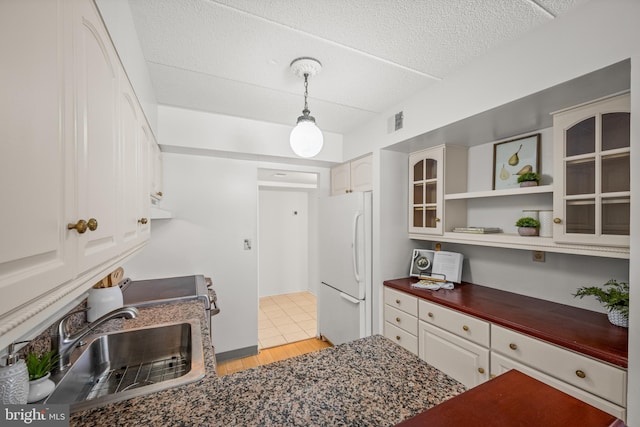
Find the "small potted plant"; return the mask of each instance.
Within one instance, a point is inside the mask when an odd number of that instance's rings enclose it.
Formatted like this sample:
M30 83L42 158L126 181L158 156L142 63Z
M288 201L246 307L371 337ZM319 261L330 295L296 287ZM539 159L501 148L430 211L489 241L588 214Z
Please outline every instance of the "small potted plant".
M27 354L26 360L27 368L29 375L29 391L27 401L29 403L36 402L45 398L55 389L55 384L50 378L50 372L57 362L58 358L55 350L41 354L33 353Z
M526 172L518 176L517 181L519 184L520 182L520 187L524 187L537 186L540 180L540 176L538 173L532 172Z
M594 296L598 301L604 305L608 313L608 318L611 323L617 326L628 327L629 307L629 284L611 279L601 287L597 286L583 287L579 288L573 297Z
M524 236L537 236L540 224L539 221L531 217L523 217L519 219L515 224L518 228L519 235Z

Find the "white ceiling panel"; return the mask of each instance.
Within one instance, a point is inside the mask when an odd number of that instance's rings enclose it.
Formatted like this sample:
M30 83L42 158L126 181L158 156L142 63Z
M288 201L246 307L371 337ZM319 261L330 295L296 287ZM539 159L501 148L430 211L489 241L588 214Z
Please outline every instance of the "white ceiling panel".
M487 51L516 38L587 0L260 0L129 0L137 30L159 103L279 123L294 123L302 108L303 81L289 72L290 61L301 56L313 56L323 63L323 72L309 80L310 108L322 129L340 133L345 133L441 79Z

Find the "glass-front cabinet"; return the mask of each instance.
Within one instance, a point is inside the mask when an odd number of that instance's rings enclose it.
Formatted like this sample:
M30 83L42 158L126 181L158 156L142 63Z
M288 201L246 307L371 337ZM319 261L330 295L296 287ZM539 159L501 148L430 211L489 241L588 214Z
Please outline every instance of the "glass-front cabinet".
M442 235L443 230L443 174L444 146L436 147L412 153L409 158L409 233L434 234Z
M624 94L555 113L553 130L555 150L554 173L555 184L554 201L554 238L557 242L589 244L607 246L629 246L630 212L630 94Z

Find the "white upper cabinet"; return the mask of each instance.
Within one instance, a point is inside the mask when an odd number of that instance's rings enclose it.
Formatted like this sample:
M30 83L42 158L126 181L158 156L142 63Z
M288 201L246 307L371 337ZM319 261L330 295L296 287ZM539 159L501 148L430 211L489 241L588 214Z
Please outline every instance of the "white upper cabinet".
M0 294L0 348L17 339L45 316L53 315L56 307L64 306L111 270L129 254L140 248L149 236L149 218L151 182L149 164L153 139L144 116L93 1L89 0L0 1L0 47L3 53L3 64L0 68L3 90L0 99L0 195L4 204L0 214Z
M79 237L80 270L84 271L99 263L103 262L117 254L117 242L116 209L122 205L118 197L118 181L112 178L118 177L118 80L119 62L108 35L94 6L89 2L79 2L74 17L74 61L77 119L76 117L77 176L78 212L76 218L71 218L69 222L94 219L97 223L97 228L90 227L88 231Z
M372 155L370 154L363 157L336 166L331 169L331 195L333 196L348 193L355 191L373 191L373 185L372 160Z
M75 204L73 186L69 184L74 178L73 151L74 147L68 117L72 109L66 104L71 93L62 83L66 77L64 56L71 39L63 18L64 4L56 1L38 1L36 7L26 7L29 2L1 1L0 6L0 50L3 54L0 76L2 91L0 98L0 195L2 202L0 213L0 293L0 315L31 300L49 289L52 283L60 283L70 276L75 268L75 249L65 227Z
M556 113L554 117L555 166L554 171L556 186L554 198L554 240L559 242L629 247L630 217L630 95L625 94Z
M408 226L410 234L435 235L441 235L453 225L462 222L466 222L466 210L451 204L451 210L444 206L445 194L462 192L466 190L467 170L467 149L463 147L442 145L412 153L409 157L409 211Z

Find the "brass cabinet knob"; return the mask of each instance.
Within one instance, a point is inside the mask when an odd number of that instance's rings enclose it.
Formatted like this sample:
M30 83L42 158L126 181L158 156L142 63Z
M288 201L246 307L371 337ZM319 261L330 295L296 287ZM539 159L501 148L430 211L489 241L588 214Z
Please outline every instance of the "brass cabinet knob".
M160 197L161 197L163 196L163 192L162 191L158 191L157 193L156 191L156 195Z
M517 345L513 343L510 343L509 345L510 349L515 350L517 350Z
M584 371L580 370L576 370L576 375L580 378L584 378L582 379L586 378L586 373Z
M555 224L559 224L563 221L559 218L554 218L553 221Z
M484 368L480 367L479 369L478 367L478 371L480 374L484 374L485 372Z
M68 224L67 229L70 230L74 229L80 234L84 234L87 230L87 223L85 220L79 219L76 224L70 223Z
M98 223L96 219L94 218L90 218L87 223L87 226L90 231L95 231L98 227Z
M496 377L498 375L494 374L491 374L490 377L492 379Z
M469 331L469 327L467 325L463 325L462 329L465 331Z
M394 337L397 339L395 340L399 340L398 341L402 338L399 336Z
M435 218L435 222L440 222L441 221L440 218Z
M398 299L395 300L396 304L400 304L401 301Z
M148 223L148 219L146 218L140 218L139 220L138 218L138 223L144 225Z
M433 318L434 316L432 312L428 312L428 317Z
M397 323L400 323L401 319L399 317L395 317L397 318L395 319Z

